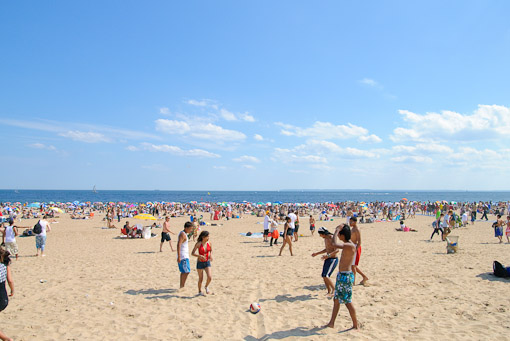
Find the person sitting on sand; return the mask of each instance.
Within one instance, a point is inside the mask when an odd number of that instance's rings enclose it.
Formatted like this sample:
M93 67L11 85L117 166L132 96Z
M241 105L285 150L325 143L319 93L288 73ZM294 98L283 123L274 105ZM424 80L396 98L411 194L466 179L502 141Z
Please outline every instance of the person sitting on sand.
M125 231L128 238L135 238L136 236L136 227L134 226L130 226L129 221L126 221L126 224L124 226Z
M395 228L396 231L400 231L407 232L411 231L412 232L417 232L417 230L410 228L405 225L404 221L400 221L400 226L399 228Z

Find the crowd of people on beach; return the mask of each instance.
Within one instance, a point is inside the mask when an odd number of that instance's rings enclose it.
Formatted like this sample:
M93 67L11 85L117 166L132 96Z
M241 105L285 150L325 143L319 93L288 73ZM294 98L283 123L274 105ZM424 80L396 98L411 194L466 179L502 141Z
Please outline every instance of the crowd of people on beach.
M358 328L355 308L352 304L352 289L357 273L362 277L360 284L367 285L368 278L359 267L361 252L361 234L358 224L388 221L401 221L397 231L416 231L405 224L406 219L412 219L418 214L435 217L432 223L433 230L430 240L438 233L444 242L453 229L473 224L478 219L488 221L489 213L498 217L493 224L495 237L502 243L504 234L510 244L510 202L422 202L412 202L405 199L398 202L377 202L280 203L215 203L199 202L179 203L171 202L123 203L80 202L68 203L0 203L0 232L2 236L2 246L0 250L0 312L7 306L8 298L5 289L7 284L11 291L10 296L14 295L14 285L10 271L11 257L18 259L18 247L15 239L22 234L26 236L35 235L36 256L44 257L47 235L52 229L51 225L62 214L69 214L72 219L87 219L103 215L107 228L117 228L113 222L143 214L150 215L157 219L163 219L160 244L160 253L167 241L172 252L176 251L178 268L180 272L180 289L184 288L191 269L190 256L197 258L196 268L198 276L198 295L211 294L213 250L209 232L203 229L205 225L222 220L241 219L247 214L263 218L263 241L272 245L279 245L279 257L288 248L290 255L294 255L295 243L299 241L301 221L308 221L310 234L314 236L317 222L340 218L345 219L345 223L338 225L333 234L322 226L318 230L318 234L324 241L324 249L313 253L312 258L321 255L324 261L321 276L326 287L326 296L334 300L332 316L327 326L333 328L340 304L345 304L350 314L354 328ZM182 230L176 234L170 230L170 217L190 216ZM139 237L141 231L127 221L122 230L126 237ZM34 218L38 219L35 227L21 226L16 222ZM335 282L330 279L337 266L339 270ZM172 244L171 234L177 236L176 249ZM0 340L10 340L1 331ZM191 249L188 245L192 238L195 243ZM209 217L210 223L205 222L204 215ZM152 228L161 227L153 222ZM506 221L501 218L507 213ZM282 231L277 230L282 225Z

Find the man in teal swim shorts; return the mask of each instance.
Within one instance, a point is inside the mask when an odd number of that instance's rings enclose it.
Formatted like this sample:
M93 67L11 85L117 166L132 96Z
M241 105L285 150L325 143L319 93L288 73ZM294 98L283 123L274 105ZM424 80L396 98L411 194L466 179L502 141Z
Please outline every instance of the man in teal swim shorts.
M348 310L353 323L352 329L359 329L355 308L352 304L352 288L354 281L354 277L351 266L356 253L356 246L350 241L351 235L351 230L347 224L344 224L337 227L333 236L333 246L342 250L341 257L339 263L339 271L336 282L334 296L334 304L331 319L329 323L324 327L334 328L334 324L340 308L340 304L345 304Z

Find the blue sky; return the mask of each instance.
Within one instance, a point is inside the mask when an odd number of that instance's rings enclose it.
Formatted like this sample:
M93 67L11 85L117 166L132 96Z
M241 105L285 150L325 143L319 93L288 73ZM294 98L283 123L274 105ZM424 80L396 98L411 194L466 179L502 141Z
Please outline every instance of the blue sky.
M222 190L337 189L436 189L483 190L510 189L510 65L510 3L506 1L317 1L189 1L181 2L159 1L5 1L0 4L0 119L3 166L0 170L3 188L32 189L99 189Z

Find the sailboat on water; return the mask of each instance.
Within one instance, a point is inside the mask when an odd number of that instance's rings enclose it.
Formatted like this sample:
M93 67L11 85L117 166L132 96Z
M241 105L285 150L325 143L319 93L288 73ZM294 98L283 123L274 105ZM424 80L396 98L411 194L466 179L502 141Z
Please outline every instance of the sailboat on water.
M94 185L93 188L92 192L94 193L98 193L98 191L96 189L96 185Z

